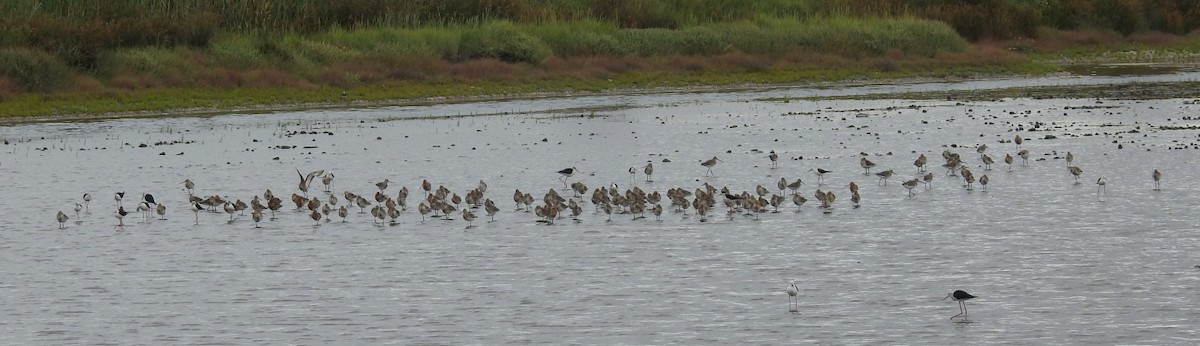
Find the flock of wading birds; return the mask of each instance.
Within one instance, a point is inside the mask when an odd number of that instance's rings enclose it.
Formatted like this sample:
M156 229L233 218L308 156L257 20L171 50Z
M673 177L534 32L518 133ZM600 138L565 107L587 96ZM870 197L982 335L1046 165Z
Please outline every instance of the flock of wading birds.
M568 182L579 170L572 167L558 171L560 183L572 192L572 198L563 198L554 187L544 194L540 205L533 206L536 201L532 194L515 190L512 197L518 211L532 212L538 216L538 223L552 223L569 215L576 222L583 211L582 198L591 190L591 201L597 212L604 211L610 221L612 214L633 214L635 219L645 218L648 211L658 220L664 210L662 202L664 196L657 191L648 193L635 186L622 192L616 185L591 189L581 182ZM403 211L408 209L409 187L401 186L394 197L387 193L392 184L388 179L374 184L377 189L371 199L348 191L343 192L344 203L332 192L334 173L321 170L304 174L297 170L299 191L289 196L297 211L305 211L318 227L322 220L329 223L335 215L344 222L354 208L365 214L369 208L374 224L395 224ZM704 223L720 196L729 218L741 212L757 218L761 213L778 210L788 199L785 190L791 190L790 201L799 208L809 200L798 192L804 183L799 179L790 182L781 177L776 186L780 193L774 193L763 185L758 185L753 193L746 191L734 193L727 188L718 189L707 183L693 191L681 188L669 188L665 196L674 210L682 214L693 208ZM500 209L491 199L483 198L489 186L482 180L462 197L442 185L436 188L426 179L420 184L425 196L417 206L423 222L427 216L452 220L452 214L459 214L471 229L477 217L473 211L481 207L492 221ZM200 211L228 214L230 224L248 208L256 229L269 211L271 220L276 220L276 212L283 208L283 200L268 189L260 196L252 196L249 204L217 195L201 197L194 194L195 184L188 178L182 182L189 196L189 203L198 225ZM947 149L942 152L947 176L961 177L967 190L973 189L976 182L985 190L990 178L985 173L977 178L963 161L962 156ZM901 183L912 198L914 189L923 184L928 188L936 175L927 171L928 157L921 153L913 163L922 176ZM135 210L141 214L142 222L150 222L154 213L163 220L167 210L165 205L157 203L152 194L143 194ZM976 297L957 289L945 297L959 303L959 313L950 318L967 317L966 301ZM818 187L813 196L823 210L829 213L837 197L834 191L823 191ZM126 192L118 192L113 195L118 207L112 214L118 219L118 227L124 226L124 218L130 213L122 205ZM975 148L985 172L996 162L987 152L988 146L984 144ZM1068 151L1064 157L1069 172L1078 184L1083 169L1073 164L1074 156ZM798 289L793 282L786 289L791 311L799 311ZM1022 165L1028 165L1030 152L1022 148L1023 138L1018 135L1013 138ZM91 194L85 192L80 203L74 203L75 215L90 208ZM705 176L713 176L713 169L721 160L715 156L700 163L706 169ZM317 196L308 197L310 189L318 180L324 185L324 200ZM847 185L851 195L850 199L857 208L861 199L856 182ZM873 173L884 186L896 173L891 169ZM858 160L866 175L870 175L876 164L864 156ZM640 168L647 182L653 182L654 167L652 163ZM1098 199L1107 195L1105 177L1096 180ZM829 170L812 168L820 187ZM1155 190L1160 189L1161 172L1156 168L1151 174ZM61 230L70 217L64 212L59 210L56 216ZM772 150L767 156L773 168L777 168L779 156ZM1016 158L1007 152L1002 160L1010 169ZM638 167L629 167L631 183L637 177Z
M568 216L577 222L583 211L583 197L591 192L590 200L597 212L603 211L611 222L612 214L633 214L635 219L645 218L648 211L658 220L664 211L663 198L675 212L685 213L692 208L704 223L720 198L729 218L739 213L756 218L763 212L776 211L788 201L800 208L809 200L798 192L804 183L799 179L790 182L784 177L776 183L777 193L760 184L754 191L731 192L727 187L719 189L707 183L693 191L682 188L669 188L664 196L657 191L647 193L637 186L621 192L617 185L591 189L582 182L569 183L569 178L580 172L573 167L558 171L560 183L572 193L572 198L565 198L553 187L541 197L541 205L533 206L536 201L533 195L517 189L512 195L517 211L534 212L539 223L553 223ZM322 220L329 222L336 216L343 222L356 209L361 214L369 212L374 223L396 225L397 220L408 207L409 188L404 185L393 196L387 191L393 184L387 179L374 184L378 191L364 195L345 191L340 199L332 191L334 173L321 170L304 174L297 170L299 180L296 192L289 197L296 210L303 211L319 226ZM425 195L416 207L424 223L426 216L452 221L455 213L472 228L477 216L474 211L481 207L492 222L500 209L493 200L483 197L489 188L484 181L461 196L440 185L435 189L427 179L420 184ZM268 189L260 196L253 196L248 204L240 199L233 200L219 195L203 197L194 194L195 184L189 179L182 182L189 196L188 203L199 225L199 212L204 211L228 213L230 224L248 209L256 229L268 212L271 220L276 220L276 212L283 208L285 202ZM962 156L947 149L942 152L947 176L962 177L965 189L972 190L977 182L985 190L990 180L985 173L977 177L966 165ZM924 175L901 183L912 198L914 189L923 184L928 189L935 175L927 170L929 159L921 153L912 164ZM133 210L141 214L141 222L149 222L156 213L161 220L168 209L147 192ZM833 190L822 191L824 176L832 171L814 167L818 188L812 196L824 212L830 212L837 196ZM125 192L114 193L117 206L113 214L118 220L118 227L124 226L124 218L131 213L124 206ZM991 170L996 161L987 153L988 146L984 144L975 148L985 172ZM1073 164L1074 156L1068 151L1065 156L1068 171L1078 185L1083 169ZM1023 138L1017 134L1014 139L1022 165L1028 165L1030 152L1022 148ZM92 194L84 193L81 203L74 203L75 215L90 208ZM879 179L878 184L885 185L897 173L890 169L873 173ZM713 169L721 160L715 156L700 163L706 169L705 176L713 176ZM858 208L861 197L856 183L852 182L847 186L851 195L850 200ZM864 156L858 160L866 175L870 175L876 164ZM1097 199L1107 196L1105 177L1097 179ZM652 163L640 168L647 182L653 182L654 167ZM310 189L319 180L324 186L324 196L309 196ZM61 230L70 217L61 210L55 215ZM1160 188L1161 172L1155 168L1151 175L1156 190ZM773 168L777 168L779 156L772 150L767 156ZM1010 168L1017 158L1006 153L1002 161ZM638 168L633 166L629 170L631 181L637 177Z

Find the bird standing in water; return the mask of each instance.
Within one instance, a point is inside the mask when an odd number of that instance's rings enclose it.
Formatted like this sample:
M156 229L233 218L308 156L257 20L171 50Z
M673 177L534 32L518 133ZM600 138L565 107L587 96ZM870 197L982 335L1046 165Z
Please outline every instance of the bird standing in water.
M967 315L966 301L976 297L964 291L960 290L956 290L945 297L941 300L944 300L948 298L959 303L960 313L949 318L951 319L961 316L965 319Z
M790 311L798 311L799 303L798 299L798 295L799 289L795 284L793 280L787 288L786 291L789 296L789 305Z

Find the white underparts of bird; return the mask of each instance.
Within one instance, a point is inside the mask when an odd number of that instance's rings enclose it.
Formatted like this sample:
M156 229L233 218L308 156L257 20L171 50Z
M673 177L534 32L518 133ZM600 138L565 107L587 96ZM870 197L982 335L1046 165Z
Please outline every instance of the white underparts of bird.
M799 290L795 284L793 280L788 286L786 290L789 297L789 307L793 311L797 311L799 306L799 300L798 296ZM792 304L794 300L794 306Z

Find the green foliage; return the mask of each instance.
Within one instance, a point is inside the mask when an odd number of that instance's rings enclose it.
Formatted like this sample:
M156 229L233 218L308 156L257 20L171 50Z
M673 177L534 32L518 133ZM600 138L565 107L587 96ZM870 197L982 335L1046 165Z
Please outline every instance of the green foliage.
M107 52L100 57L97 73L104 76L112 76L125 74L140 75L147 75L161 77L185 74L194 69L195 64L185 58L186 51L181 49L149 47L151 48L127 48Z
M1134 39L1169 43L1178 36L1143 34L1150 29L1185 35L1200 26L1200 0L658 0L407 0L261 0L0 0L0 94L6 99L31 91L57 93L80 90L105 93L180 88L298 89L305 92L330 87L354 89L383 85L436 84L417 93L479 93L484 91L502 93L570 87L579 90L608 90L614 83L635 86L700 83L738 83L737 78L767 82L917 74L934 69L920 64L936 61L985 73L1027 62L1023 56L999 48L980 55L967 42L1051 35L1045 39L1020 41L1031 50L1055 51L1055 45L1111 48ZM388 87L380 95L410 95L401 88ZM1062 35L1052 28L1081 28L1085 31ZM155 106L173 104L165 99L152 102ZM456 83L480 86L472 90ZM73 107L64 101L56 107Z
M20 86L28 90L41 92L53 90L65 84L70 76L70 71L67 66L52 56L44 52L22 48L2 48L0 52L0 77L6 77L12 79Z
M551 52L541 40L520 30L510 22L502 21L488 23L479 27L468 30L462 36L459 53L461 59L496 59L501 61L537 64L543 61Z

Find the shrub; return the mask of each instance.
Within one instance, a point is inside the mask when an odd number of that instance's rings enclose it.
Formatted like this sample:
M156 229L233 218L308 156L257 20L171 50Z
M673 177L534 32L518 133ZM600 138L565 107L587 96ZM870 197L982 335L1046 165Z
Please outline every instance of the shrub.
M70 70L64 63L53 56L41 51L22 48L2 48L0 52L0 77L7 77L24 89L32 91L50 91L65 85L70 75Z
M550 55L550 51L542 41L519 30L510 22L499 21L488 23L468 31L463 35L459 50L460 60L473 59L495 59L506 62L538 64Z

